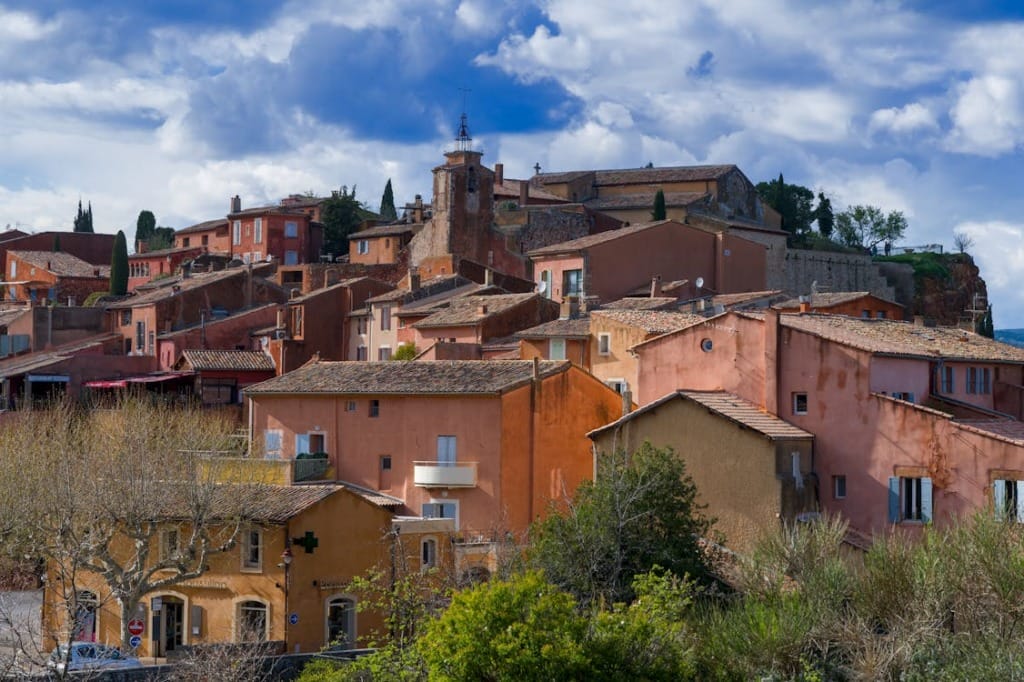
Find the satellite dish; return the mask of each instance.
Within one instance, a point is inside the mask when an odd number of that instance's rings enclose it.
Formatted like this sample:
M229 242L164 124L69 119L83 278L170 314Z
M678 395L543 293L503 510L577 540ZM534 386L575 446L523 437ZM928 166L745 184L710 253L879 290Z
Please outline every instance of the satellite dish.
M542 294L546 293L548 287L548 283L543 280L538 283L538 292Z
M699 289L703 288L704 282L704 281L703 277L698 277L695 282L697 288Z

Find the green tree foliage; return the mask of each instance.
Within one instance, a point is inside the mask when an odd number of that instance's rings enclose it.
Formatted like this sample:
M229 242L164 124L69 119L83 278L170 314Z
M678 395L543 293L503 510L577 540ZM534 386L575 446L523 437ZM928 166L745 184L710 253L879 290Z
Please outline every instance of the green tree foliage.
M397 212L395 206L391 179L389 178L384 189L380 206L380 215L383 220L389 222L397 220Z
M93 216L91 206L91 202L89 202L87 210L83 211L81 201L79 201L77 214L74 223L74 232L78 232L93 233Z
M357 230L361 222L366 219L367 213L364 207L356 198L356 189L354 185L350 194L346 186L335 192L330 199L325 200L321 207L321 220L324 226L324 251L336 257L348 253L348 236Z
M110 293L113 295L126 295L127 289L129 274L127 244L123 231L118 231L114 243L112 253L110 275Z
M991 303L987 307L985 312L978 318L976 325L976 332L979 334L988 338L994 338L994 326Z
M414 359L419 352L414 343L409 342L399 345L392 356L392 360L397 361L409 361Z
M766 182L762 181L756 185L756 190L763 201L779 212L782 217L782 228L794 235L802 235L810 231L812 223L816 216L812 208L814 197L813 192L804 186L786 183L781 172L778 179Z
M156 228L156 219L153 213L148 210L141 210L137 219L135 237L135 242L148 243L152 237Z
M891 211L886 215L879 207L867 205L855 205L836 215L836 226L839 238L844 245L871 250L883 243L892 243L902 238L907 228L907 221L901 211Z
M702 507L696 503L696 488L685 470L685 464L670 448L659 449L646 443L630 455L624 451L599 454L596 481L583 482L563 512L555 511L531 528L529 561L555 584L575 595L583 604L627 602L633 598L632 584L634 577L660 565L676 575L703 579L708 574L704 556L697 540L709 531L711 522L702 515Z
M827 239L831 239L835 224L835 220L830 199L823 192L819 192L818 197L818 204L814 212L814 216L817 223L818 231L821 236Z
M653 221L665 220L667 216L664 190L658 189L655 195L652 213L651 213Z
M431 680L457 682L468 680L490 680L494 682L517 682L588 679L589 663L584 641L587 633L587 619L578 612L573 597L548 584L540 574L531 572L506 582L494 581L455 594L449 609L438 619L428 624L421 642L421 649Z
M175 230L170 227L161 226L156 228L146 244L149 251L154 251L173 247Z
M61 248L60 235L56 233L52 247L52 252L60 252Z

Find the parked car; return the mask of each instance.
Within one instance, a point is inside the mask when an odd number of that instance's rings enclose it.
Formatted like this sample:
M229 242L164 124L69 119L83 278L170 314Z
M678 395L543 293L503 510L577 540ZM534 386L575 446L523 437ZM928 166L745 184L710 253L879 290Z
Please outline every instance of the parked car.
M138 658L124 654L117 648L91 642L76 641L71 643L70 659L68 655L68 645L62 644L52 652L47 662L48 667L60 673L87 670L106 670L136 668L143 666Z

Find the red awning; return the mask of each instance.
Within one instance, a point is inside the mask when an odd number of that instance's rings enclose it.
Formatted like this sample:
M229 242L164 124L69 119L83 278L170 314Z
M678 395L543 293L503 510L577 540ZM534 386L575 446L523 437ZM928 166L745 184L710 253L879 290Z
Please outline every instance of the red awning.
M88 381L84 383L84 386L90 388L124 388L127 384L126 380L102 380Z
M90 388L125 388L130 384L146 384L170 381L194 376L194 372L173 372L173 373L150 375L143 375L110 380L96 380L84 382L84 386Z

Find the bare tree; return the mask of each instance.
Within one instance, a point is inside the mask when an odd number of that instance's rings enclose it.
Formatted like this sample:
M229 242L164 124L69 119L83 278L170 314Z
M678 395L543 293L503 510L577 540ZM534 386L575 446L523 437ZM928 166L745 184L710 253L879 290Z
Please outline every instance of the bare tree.
M961 231L954 231L954 245L959 253L965 253L974 246L975 242L971 236L965 232Z

